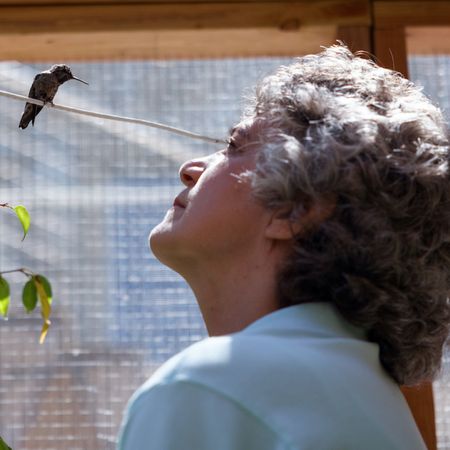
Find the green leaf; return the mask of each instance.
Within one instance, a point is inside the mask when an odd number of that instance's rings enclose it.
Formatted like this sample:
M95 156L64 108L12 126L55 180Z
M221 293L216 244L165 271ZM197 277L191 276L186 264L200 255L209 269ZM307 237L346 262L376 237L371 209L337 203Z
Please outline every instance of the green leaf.
M3 440L0 435L0 450L12 450Z
M33 279L30 279L24 286L22 294L22 302L25 308L28 313L33 311L37 304L38 299L37 294L37 290Z
M4 278L0 276L0 314L6 317L7 315L10 302L10 288L8 283Z
M45 277L41 275L34 275L33 278L41 305L41 314L44 320L39 342L42 344L44 343L49 328L51 323L49 319L51 314L51 308L52 296L51 285Z
M47 278L42 275L38 274L40 275L36 275L36 279L41 283L44 289L45 293L47 297L48 302L51 306L52 302L52 288L50 283Z
M20 205L18 205L13 208L23 228L24 234L22 240L22 242L25 238L29 228L31 219L27 210L24 206Z

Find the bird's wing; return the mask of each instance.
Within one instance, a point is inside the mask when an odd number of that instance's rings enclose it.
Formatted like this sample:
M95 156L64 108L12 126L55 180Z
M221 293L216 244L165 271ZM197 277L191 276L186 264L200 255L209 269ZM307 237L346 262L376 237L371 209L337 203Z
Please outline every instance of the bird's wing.
M40 99L40 96L36 89L36 81L45 76L43 73L38 73L35 77L32 84L31 89L30 87L29 97L32 98ZM38 105L32 104L31 105L31 110L29 114L31 118L32 125L34 126L35 119L36 117L42 109L43 107Z
M42 77L42 74L37 74L34 79L29 92L28 97L31 98L36 98L36 90L35 86L36 86L35 82L40 78Z

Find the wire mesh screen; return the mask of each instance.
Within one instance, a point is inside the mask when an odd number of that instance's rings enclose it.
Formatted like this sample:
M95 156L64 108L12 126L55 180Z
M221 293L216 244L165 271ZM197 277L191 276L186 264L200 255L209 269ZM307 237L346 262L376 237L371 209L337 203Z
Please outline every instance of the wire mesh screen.
M20 226L15 216L2 209L0 220L0 271L25 266L48 277L53 284L54 294L52 325L44 346L38 343L41 324L39 313L24 314L20 300L24 279L20 274L10 274L12 302L8 321L0 321L0 433L15 450L113 450L123 409L131 393L167 358L207 335L196 304L189 289L177 275L157 262L148 249L147 238L149 231L162 217L181 187L177 174L178 166L187 159L214 151L216 147L156 130L44 109L36 119L36 125L23 130L17 128L24 104L8 99L0 99L0 202L24 203L32 215L32 227L25 241L21 242ZM60 88L55 102L86 109L153 120L221 138L240 117L242 95L264 74L290 60L286 58L105 62L70 64L75 75L90 82L88 87L71 80ZM410 61L411 75L425 84L425 90L450 111L449 59L412 57ZM26 94L36 73L48 68L48 64L27 65L16 62L2 62L0 66L0 89ZM446 416L450 403L448 387L450 368L436 385L436 404L440 449L450 449L450 424Z
M159 222L181 188L178 173L179 165L187 159L218 150L217 146L197 142L162 131L75 115L46 108L37 116L35 126L20 131L18 125L24 103L2 98L0 102L0 177L0 201L26 205L33 219L28 237L22 242L19 222L15 216L2 208L0 222L0 271L25 266L48 277L54 289L52 324L45 345L38 344L42 320L38 312L26 315L21 306L21 290L25 281L21 273L5 276L11 284L12 303L8 321L0 322L0 434L16 450L92 450L113 449L123 410L130 395L165 359L206 335L195 300L184 282L174 273L157 262L148 249L147 238L150 229ZM74 74L88 81L89 87L72 80L60 88L54 102L91 110L152 120L213 136L226 137L229 127L239 119L242 95L258 78L289 59L268 58L157 62L147 61L80 63L69 64ZM48 68L48 64L27 65L16 62L2 62L0 66L0 89L26 95L35 74Z
M446 55L423 56L417 55L410 55L408 61L410 78L423 87L425 93L437 104L441 107L448 121L450 121L450 56ZM444 362L442 375L438 381L434 383L434 389L438 446L439 450L450 450L450 355L447 355Z

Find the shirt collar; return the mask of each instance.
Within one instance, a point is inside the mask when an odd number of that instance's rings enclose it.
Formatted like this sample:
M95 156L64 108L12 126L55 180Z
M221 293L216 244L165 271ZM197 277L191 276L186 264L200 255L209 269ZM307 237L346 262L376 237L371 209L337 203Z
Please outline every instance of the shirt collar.
M315 303L305 303L283 308L262 317L251 324L242 331L242 333L249 334L269 333L284 334L298 333L312 335L319 337L345 337L364 340L368 340L365 330L349 323L337 310L331 303L323 302L317 302Z

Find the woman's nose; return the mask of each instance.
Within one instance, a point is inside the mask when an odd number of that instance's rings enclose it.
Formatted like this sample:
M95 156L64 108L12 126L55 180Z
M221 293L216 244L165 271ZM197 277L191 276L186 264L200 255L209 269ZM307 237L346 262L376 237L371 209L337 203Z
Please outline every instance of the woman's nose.
M179 174L181 180L184 185L188 187L191 187L195 185L203 172L205 171L206 163L200 160L191 160L186 162L180 167Z

